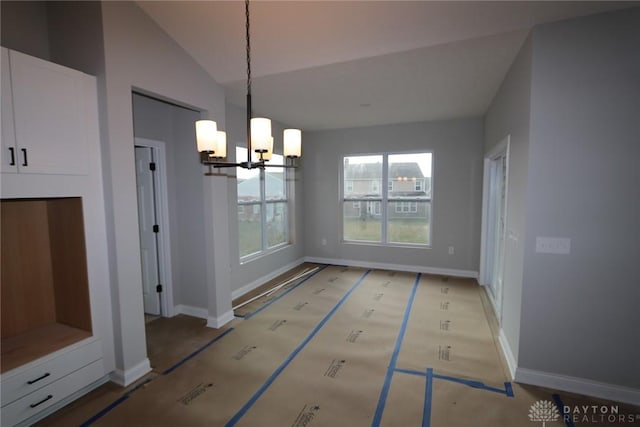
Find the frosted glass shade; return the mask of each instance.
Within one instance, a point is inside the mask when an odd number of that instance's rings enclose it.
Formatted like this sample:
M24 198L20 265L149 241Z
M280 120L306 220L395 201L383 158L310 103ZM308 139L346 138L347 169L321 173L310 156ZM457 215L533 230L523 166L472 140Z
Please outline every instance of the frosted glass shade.
M262 152L262 153L267 152L269 148L269 144L271 136L271 123L270 119L264 118L251 118L251 142L252 150L259 153Z
M266 161L267 161L271 160L273 152L273 149L274 141L273 137L270 137L270 140L269 147L268 151L262 154L262 159Z
M196 130L196 136L197 148L199 152L210 152L215 151L216 147L217 133L217 125L215 121L209 120L199 120L195 122Z
M225 131L217 131L216 144L215 152L214 157L219 158L225 158L227 154L227 140Z
M301 129L285 129L283 136L284 139L283 144L283 152L285 157L290 158L297 158L301 157Z

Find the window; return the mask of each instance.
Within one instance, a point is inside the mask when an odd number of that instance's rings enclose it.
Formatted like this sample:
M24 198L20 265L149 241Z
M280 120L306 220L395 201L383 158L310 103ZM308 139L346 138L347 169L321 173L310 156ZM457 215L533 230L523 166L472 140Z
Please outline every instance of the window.
M343 240L349 241L391 244L430 245L432 192L426 192L426 188L431 189L432 163L432 153L389 154L347 156L343 158ZM380 184L386 180L388 184L384 190Z
M237 175L239 246L240 258L253 256L278 246L288 243L288 203L286 179L286 168L266 168L264 170L236 168ZM246 148L236 147L236 159L246 159L247 153ZM275 164L284 164L283 155L273 154L271 162Z

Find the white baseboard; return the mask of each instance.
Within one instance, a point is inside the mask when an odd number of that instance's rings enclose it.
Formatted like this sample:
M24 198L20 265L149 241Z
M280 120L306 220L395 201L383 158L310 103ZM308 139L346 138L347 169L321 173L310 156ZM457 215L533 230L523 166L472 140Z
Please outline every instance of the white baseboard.
M207 317L207 327L218 329L225 325L234 319L234 314L233 310L231 310L218 317Z
M175 306L173 310L174 314L182 314L191 316L204 319L208 319L209 315L208 314L208 310L204 308L196 307L180 304Z
M318 263L322 264L343 265L374 269L403 271L419 273L434 274L458 277L478 278L478 271L451 269L423 266L405 265L399 264L385 263L369 262L354 260L336 259L313 257L306 257L304 262Z
M150 363L148 358L145 359L132 368L130 368L125 371L118 369L111 373L110 377L112 381L121 386L125 387L131 384L145 375L151 371Z
M507 364L512 381L515 377L517 367L517 363L513 353L506 337L502 328L500 328L498 339L501 348Z
M549 388L615 401L640 406L640 390L616 385L598 382L582 378L573 377L523 368L516 368L515 377L516 382Z
M292 269L305 262L305 258L301 258L288 264L252 282L237 289L232 292L232 300L236 299L257 288L280 275Z

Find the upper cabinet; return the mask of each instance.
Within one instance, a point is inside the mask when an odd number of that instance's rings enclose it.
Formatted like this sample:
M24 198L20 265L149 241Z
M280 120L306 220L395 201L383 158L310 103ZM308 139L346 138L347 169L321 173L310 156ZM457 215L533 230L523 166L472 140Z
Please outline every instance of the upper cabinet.
M14 51L2 48L2 153L0 157L0 171L7 173L22 173L84 175L88 174L87 121L85 117L83 73L78 71Z

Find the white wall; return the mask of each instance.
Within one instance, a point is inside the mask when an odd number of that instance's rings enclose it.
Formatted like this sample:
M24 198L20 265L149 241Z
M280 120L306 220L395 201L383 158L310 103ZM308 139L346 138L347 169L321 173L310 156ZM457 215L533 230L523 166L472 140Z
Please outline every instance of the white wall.
M522 315L519 366L526 369L578 378L582 380L640 389L640 309L640 283L637 266L640 259L640 77L640 7L542 26L534 30L531 111L531 133ZM571 238L571 255L535 254L535 236L555 236Z
M498 92L489 107L485 117L485 152L488 153L493 147L507 136L510 135L510 151L508 184L509 188L506 224L507 236L505 251L503 296L502 329L513 359L511 363L517 362L518 358L522 296L522 282L524 255L524 243L526 220L525 211L526 203L529 154L531 76L532 45L530 37L523 46L506 76Z
M482 118L393 125L325 131L307 132L305 136L304 171L305 246L307 256L316 258L386 264L419 271L440 270L474 275L478 272L479 256L482 179L483 127ZM433 163L432 248L415 248L387 247L342 242L340 233L342 217L339 176L343 155L396 151L401 152L418 150L433 151ZM455 246L455 255L448 255L448 246ZM322 244L323 237L328 244Z
M299 263L304 257L304 227L305 221L303 213L303 185L302 176L305 172L303 167L294 171L290 170L290 176L295 180L291 182L290 193L290 215L292 215L293 225L290 245L286 247L240 264L238 242L237 206L235 202L237 198L237 182L235 178L229 179L229 249L231 261L231 287L236 294L241 293L247 286L251 287L266 281L276 272L281 272ZM246 147L246 109L227 104L226 119L226 126L229 154L235 156L235 152L231 153L235 145ZM282 153L282 139L285 126L272 120L272 134L274 138L275 153ZM305 150L308 143L306 133L303 133L303 146ZM227 173L235 175L235 170L228 168Z
M129 2L101 2L105 58L103 110L103 161L105 170L108 238L111 251L111 268L114 280L114 292L116 349L120 350L118 364L127 383L129 377L134 378L146 359L141 287L141 276L135 183L132 96L132 90L136 89L198 109L220 121L224 121L224 92L205 71L133 3ZM207 277L209 291L215 291L215 286L228 286L228 273L225 269L224 255L219 257L207 256L211 263L217 265L213 277ZM215 216L214 207L200 203L191 207L195 210L204 209L204 215ZM197 151L191 150L191 168L199 170ZM205 185L203 176L200 182L204 199ZM230 294L227 301L230 308Z

